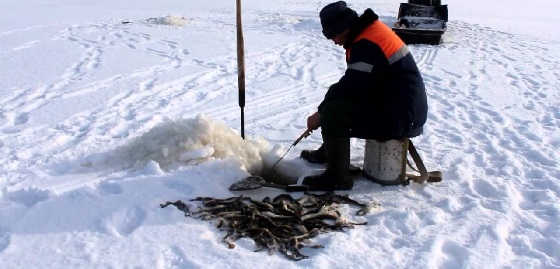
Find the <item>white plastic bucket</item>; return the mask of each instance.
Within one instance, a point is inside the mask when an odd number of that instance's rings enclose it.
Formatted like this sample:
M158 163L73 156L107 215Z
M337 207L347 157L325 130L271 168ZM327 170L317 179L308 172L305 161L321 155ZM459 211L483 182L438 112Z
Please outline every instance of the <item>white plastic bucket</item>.
M395 185L405 183L406 175L406 166L408 143L407 138L402 140L389 140L384 142L380 142L375 140L366 140L363 169L365 177L383 185Z

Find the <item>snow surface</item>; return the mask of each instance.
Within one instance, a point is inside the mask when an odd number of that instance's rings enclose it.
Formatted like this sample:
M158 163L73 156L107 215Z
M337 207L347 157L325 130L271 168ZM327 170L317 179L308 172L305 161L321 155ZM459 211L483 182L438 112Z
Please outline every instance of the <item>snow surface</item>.
M550 0L516 1L449 1L450 19L442 46L415 45L410 47L427 83L430 111L424 135L414 139L428 167L444 171L444 181L438 184L382 187L360 178L350 196L361 201L378 201L382 207L364 217L351 217L370 224L346 232L321 235L315 242L325 245L324 249L305 249L310 259L295 263L278 254L253 253L253 242L241 239L232 251L220 242L223 235L210 223L186 218L174 208L159 209L160 202L204 196L227 197L240 194L227 191L228 185L273 162L305 128L305 117L314 111L329 85L337 80L345 69L343 50L323 38L317 13L328 1L289 0L277 1L243 0L247 75L246 131L249 141L239 140L234 1L155 1L89 0L17 0L0 1L0 268L311 268L499 268L560 268L560 38L558 29L560 2ZM298 175L321 172L322 167L309 165L297 158L300 149L317 147L321 140L317 131L297 146L278 169ZM399 1L348 1L359 11L371 6L387 23L395 19ZM365 141L352 139L352 162L361 166ZM269 188L242 193L257 199L281 193Z

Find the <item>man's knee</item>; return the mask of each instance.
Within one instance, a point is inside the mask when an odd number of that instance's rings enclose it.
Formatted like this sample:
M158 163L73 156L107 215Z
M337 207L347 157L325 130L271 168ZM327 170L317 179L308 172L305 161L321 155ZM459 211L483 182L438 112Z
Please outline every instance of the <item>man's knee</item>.
M320 115L321 127L323 135L339 137L350 137L351 119L350 113L349 106L346 102L332 102L323 107L320 112L319 110Z

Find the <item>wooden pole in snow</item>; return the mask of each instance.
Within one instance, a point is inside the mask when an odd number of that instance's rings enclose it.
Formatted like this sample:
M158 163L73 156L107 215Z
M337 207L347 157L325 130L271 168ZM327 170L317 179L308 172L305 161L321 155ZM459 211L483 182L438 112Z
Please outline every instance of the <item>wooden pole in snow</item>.
M244 117L245 95L245 75L244 52L244 43L242 27L241 10L241 0L236 0L236 13L237 35L237 54L238 76L239 102L239 104L241 111L241 135L243 139L245 138L244 129Z

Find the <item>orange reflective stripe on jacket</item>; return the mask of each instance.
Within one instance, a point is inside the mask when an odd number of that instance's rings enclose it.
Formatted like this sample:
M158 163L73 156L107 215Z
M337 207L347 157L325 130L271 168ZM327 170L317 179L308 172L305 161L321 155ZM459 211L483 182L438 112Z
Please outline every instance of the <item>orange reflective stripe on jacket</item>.
M390 64L394 63L403 57L408 54L408 50L404 42L387 26L382 22L380 20L376 20L361 33L353 42L353 44L363 39L365 39L375 44L380 47L386 58ZM348 62L350 58L350 53L351 49L349 47L346 51L346 58Z

